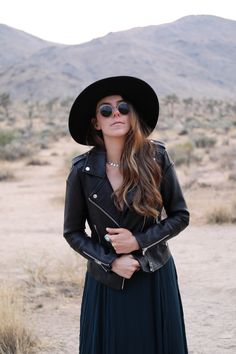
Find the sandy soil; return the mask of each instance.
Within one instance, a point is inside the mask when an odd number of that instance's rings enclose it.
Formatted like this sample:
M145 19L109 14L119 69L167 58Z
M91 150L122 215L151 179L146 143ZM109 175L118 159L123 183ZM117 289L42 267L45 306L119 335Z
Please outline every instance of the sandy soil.
M14 164L15 181L0 182L1 197L0 202L0 279L21 288L24 294L25 306L25 319L27 323L41 339L46 346L37 351L42 354L50 353L55 354L73 354L78 353L79 316L82 287L80 282L77 287L67 283L58 281L56 286L37 282L30 286L29 269L38 264L38 270L51 272L52 263L57 264L73 257L74 253L66 243L62 236L63 212L63 199L65 187L65 177L67 173L66 162L72 153L76 151L76 146L69 140L56 143L51 150L43 150L37 158L49 162L46 166L27 166L25 161ZM236 319L236 287L235 266L236 226L228 225L219 226L199 225L193 222L182 234L169 242L177 267L186 321L186 327L190 354L234 354L236 350L236 335L235 331ZM191 208L195 203L191 200ZM201 197L199 194L198 205Z

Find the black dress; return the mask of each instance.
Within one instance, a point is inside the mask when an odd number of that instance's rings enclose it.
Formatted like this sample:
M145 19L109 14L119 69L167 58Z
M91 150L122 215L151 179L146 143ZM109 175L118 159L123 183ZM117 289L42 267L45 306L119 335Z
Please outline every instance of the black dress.
M176 270L172 256L163 267L154 273L146 273L141 271L135 272L131 279L126 280L124 290L116 290L109 288L93 279L89 273L86 274L85 284L82 302L80 325L80 354L188 354L186 339L182 307L179 291Z

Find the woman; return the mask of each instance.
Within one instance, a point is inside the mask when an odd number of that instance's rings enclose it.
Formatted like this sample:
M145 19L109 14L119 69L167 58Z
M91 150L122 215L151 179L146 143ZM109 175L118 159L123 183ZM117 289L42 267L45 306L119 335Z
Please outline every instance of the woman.
M75 158L67 182L65 209L64 236L72 248L88 260L88 264L82 302L80 322L80 354L187 354L187 348L183 315L174 262L166 240L176 235L189 224L189 213L174 168L163 143L149 140L148 136L155 127L158 119L159 107L158 99L152 88L145 82L137 78L126 76L116 76L97 81L86 88L77 98L72 107L69 118L69 130L75 141L81 144L95 146L90 151ZM91 235L86 234L85 229L86 220L90 228ZM162 217L162 209L165 209L166 217Z

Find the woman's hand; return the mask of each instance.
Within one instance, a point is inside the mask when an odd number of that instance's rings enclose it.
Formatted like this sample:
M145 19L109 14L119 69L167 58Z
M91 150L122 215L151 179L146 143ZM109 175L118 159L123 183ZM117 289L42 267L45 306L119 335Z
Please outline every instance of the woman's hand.
M106 228L106 230L110 239L110 241L117 254L128 254L139 249L140 247L136 239L133 235L128 229L122 228Z
M132 255L122 255L114 260L112 264L112 271L121 276L127 279L129 279L132 277L133 273L140 269L140 266L138 261L134 259Z

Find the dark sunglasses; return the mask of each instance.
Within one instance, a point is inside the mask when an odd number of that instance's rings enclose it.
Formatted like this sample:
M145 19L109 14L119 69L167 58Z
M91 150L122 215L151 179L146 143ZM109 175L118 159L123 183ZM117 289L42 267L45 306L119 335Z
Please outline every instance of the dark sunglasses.
M98 111L102 116L107 118L111 116L113 114L114 110L114 109L118 109L119 113L123 115L125 115L129 113L130 112L130 108L128 104L129 103L123 102L119 102L121 103L118 103L116 107L115 107L110 104L101 104L98 110Z

